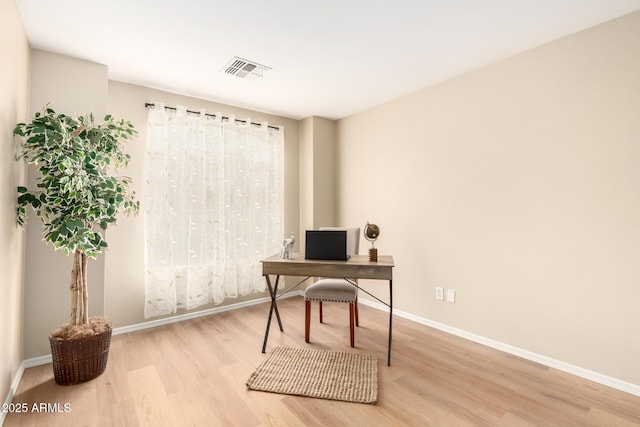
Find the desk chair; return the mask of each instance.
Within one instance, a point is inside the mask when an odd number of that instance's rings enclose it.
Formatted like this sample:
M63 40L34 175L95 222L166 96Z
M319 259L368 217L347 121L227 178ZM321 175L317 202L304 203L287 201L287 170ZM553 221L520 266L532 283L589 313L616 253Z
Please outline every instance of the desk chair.
M310 342L310 323L311 301L319 301L319 321L323 324L323 314L322 305L323 301L349 303L350 346L354 348L354 324L359 327L359 322L357 302L358 288L353 285L344 279L325 278L321 278L308 287L305 292L305 342ZM358 255L359 248L360 232L360 228L321 227L320 230L347 230L347 255Z

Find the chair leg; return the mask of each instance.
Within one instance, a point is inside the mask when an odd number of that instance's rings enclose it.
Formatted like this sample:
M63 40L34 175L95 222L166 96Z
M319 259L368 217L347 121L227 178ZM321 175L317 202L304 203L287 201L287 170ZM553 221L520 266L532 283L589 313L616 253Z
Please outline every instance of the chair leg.
M355 307L355 323L358 328L359 326L359 318L358 303L358 299L356 294L355 303L354 301Z
M351 347L354 347L354 340L355 342L354 335L354 320L355 316L354 303L349 303L349 314L350 334L350 343Z
M319 301L319 322L322 323L323 323L323 302L321 301Z
M310 342L310 319L311 301L307 300L305 302L305 342L308 343Z

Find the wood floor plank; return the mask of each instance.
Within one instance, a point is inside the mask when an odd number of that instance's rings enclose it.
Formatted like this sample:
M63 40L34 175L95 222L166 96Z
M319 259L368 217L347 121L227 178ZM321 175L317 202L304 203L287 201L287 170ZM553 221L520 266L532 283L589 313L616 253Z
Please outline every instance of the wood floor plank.
M282 345L319 349L375 353L379 361L379 391L377 405L357 404L247 390L244 382L264 358L261 349L269 303L113 337L107 370L97 379L77 386L63 387L55 385L50 365L26 369L13 403L69 405L70 412L32 412L7 414L5 426L317 426L414 426L640 426L640 398L401 318L394 318L392 367L386 366L388 314L366 306L360 305L360 327L356 329L356 348L349 348L348 304L324 304L325 324L319 324L316 316L312 316L311 343L304 343L304 301L300 298L288 298L278 303L285 330L279 331L276 322L272 324L267 350Z

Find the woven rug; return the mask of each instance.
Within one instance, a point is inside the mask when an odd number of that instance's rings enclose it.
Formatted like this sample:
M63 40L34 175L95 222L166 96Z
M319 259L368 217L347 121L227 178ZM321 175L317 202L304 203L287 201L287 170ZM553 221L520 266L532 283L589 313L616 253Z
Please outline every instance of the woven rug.
M376 355L371 354L362 354L346 352L326 351L286 347L276 347L269 353L245 383L249 389L270 392L361 403L377 403L378 372Z

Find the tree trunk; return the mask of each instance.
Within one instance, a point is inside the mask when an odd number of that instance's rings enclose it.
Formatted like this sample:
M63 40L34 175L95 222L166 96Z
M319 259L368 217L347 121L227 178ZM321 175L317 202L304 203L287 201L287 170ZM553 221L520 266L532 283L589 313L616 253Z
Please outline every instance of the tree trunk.
M79 291L78 286L79 264L79 258L80 252L76 251L74 254L73 263L73 267L71 273L70 290L71 294L70 317L70 324L73 325L77 324L78 312L77 314L78 300L78 295Z
M70 319L70 324L75 325L85 325L89 324L88 307L87 265L88 259L87 255L78 251L74 252L73 268L71 274L71 296Z
M81 284L82 294L82 305L83 309L82 314L82 323L85 325L89 324L88 290L87 275L87 268L88 256L83 253L81 254L82 268Z

